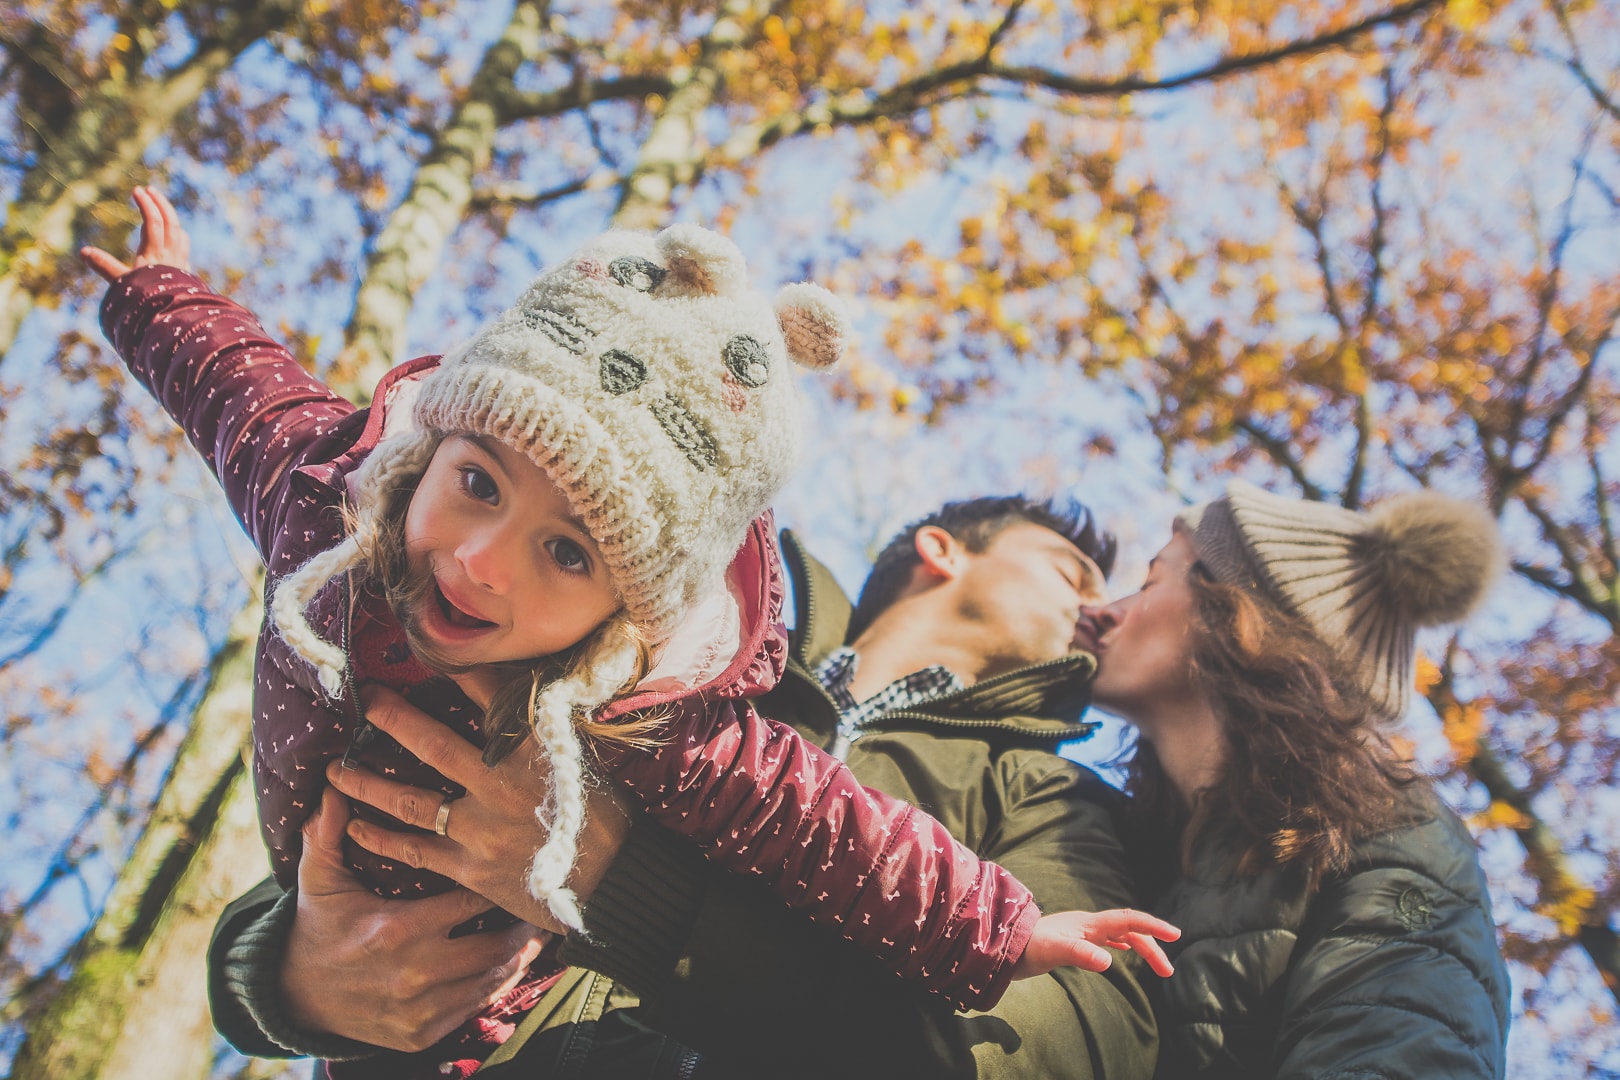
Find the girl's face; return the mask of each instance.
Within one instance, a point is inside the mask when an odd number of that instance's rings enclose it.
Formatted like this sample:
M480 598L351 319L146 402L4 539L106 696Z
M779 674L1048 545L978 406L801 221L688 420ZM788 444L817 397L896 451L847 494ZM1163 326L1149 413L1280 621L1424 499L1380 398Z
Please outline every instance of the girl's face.
M528 458L497 440L475 435L453 435L441 441L410 502L405 521L405 541L409 570L433 582L409 616L412 630L443 659L460 667L538 659L575 645L620 608L620 602L597 547L556 485Z
M1093 683L1093 701L1105 710L1138 723L1152 718L1162 706L1184 703L1197 694L1190 678L1195 616L1189 574L1197 558L1193 543L1179 530L1150 564L1148 577L1139 591L1091 613L1097 634L1098 673Z

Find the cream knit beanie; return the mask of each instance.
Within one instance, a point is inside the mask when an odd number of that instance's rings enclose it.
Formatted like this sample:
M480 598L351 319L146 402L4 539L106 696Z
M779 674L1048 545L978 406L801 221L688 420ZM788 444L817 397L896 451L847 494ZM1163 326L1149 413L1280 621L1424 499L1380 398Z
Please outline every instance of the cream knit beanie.
M1176 523L1191 536L1201 562L1222 582L1261 592L1298 615L1344 660L1356 681L1385 719L1403 716L1410 702L1416 629L1461 621L1479 604L1506 561L1496 522L1483 508L1430 491L1403 493L1361 514L1335 505L1274 495L1242 480L1231 480L1223 497L1182 512Z
M271 615L289 645L315 666L328 693L339 695L346 657L310 629L303 610L329 579L359 563L388 489L422 472L445 434L464 432L493 436L530 457L562 491L596 543L624 605L621 617L654 644L665 640L696 598L723 587L724 575L754 518L766 510L791 470L801 430L790 362L827 368L840 358L848 332L847 315L832 293L808 283L785 286L772 303L747 285L743 255L728 238L696 226L678 225L653 235L617 231L604 234L534 281L512 307L466 344L452 351L424 381L414 407L415 430L388 436L355 474L357 531L337 547L311 560L277 587ZM539 812L550 833L531 871L531 887L569 927L579 926L579 913L564 885L583 818L582 770L574 720L602 706L635 672L637 645L610 622L581 661L579 675L550 683L537 698L537 736L553 760L553 799Z

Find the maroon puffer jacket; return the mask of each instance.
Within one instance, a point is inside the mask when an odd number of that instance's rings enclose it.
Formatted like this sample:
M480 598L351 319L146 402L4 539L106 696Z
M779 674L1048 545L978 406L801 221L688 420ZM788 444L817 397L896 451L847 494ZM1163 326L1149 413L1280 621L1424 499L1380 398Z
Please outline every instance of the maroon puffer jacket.
M701 843L711 859L734 871L759 875L793 907L832 925L895 968L964 1007L986 1008L999 998L1039 916L1027 888L955 842L941 824L911 806L860 786L843 763L803 741L789 728L758 716L745 701L773 687L785 663L781 578L768 515L754 523L729 572L742 608L743 644L723 671L698 688L630 695L608 707L607 716L660 705L672 714L656 752L602 751L601 761L659 823ZM383 379L368 414L328 391L266 334L252 315L179 270L151 266L131 272L110 288L102 307L103 328L129 366L174 416L220 478L234 510L266 561L271 583L342 538L341 506L346 478L381 437L388 405L399 386L431 369L437 358L414 360ZM277 879L289 886L295 878L302 823L317 804L327 762L346 753L403 782L461 793L381 734L357 745L371 729L360 720L352 688L342 703L327 700L312 670L268 628L261 636L255 699L255 763L261 819ZM386 607L346 579L329 584L310 607L311 626L347 650L355 680L382 682L476 742L478 711L448 679L435 676L412 658ZM356 873L385 896L422 896L445 886L444 880L349 848Z

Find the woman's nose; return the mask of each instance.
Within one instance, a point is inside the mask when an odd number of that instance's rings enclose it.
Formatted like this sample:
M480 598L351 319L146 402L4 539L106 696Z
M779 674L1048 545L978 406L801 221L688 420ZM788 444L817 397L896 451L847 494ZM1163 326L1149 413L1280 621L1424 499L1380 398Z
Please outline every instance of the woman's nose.
M1083 617L1089 619L1097 637L1103 636L1118 624L1119 619L1114 610L1114 604L1103 606L1089 606L1081 608Z

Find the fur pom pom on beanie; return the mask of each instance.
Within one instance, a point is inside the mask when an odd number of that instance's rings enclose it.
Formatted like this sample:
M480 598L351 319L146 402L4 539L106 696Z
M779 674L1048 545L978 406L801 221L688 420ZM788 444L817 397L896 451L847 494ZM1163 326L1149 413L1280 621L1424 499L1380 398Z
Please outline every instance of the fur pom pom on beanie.
M1233 479L1223 497L1182 512L1176 523L1191 536L1201 562L1222 582L1260 591L1302 617L1343 659L1362 689L1386 719L1403 715L1410 703L1416 630L1459 622L1475 610L1505 566L1505 554L1495 520L1481 507L1428 490L1394 496L1365 512L1272 494L1246 482Z
M850 324L834 295L808 282L785 286L773 301L749 287L743 256L731 239L697 226L678 224L655 235L618 231L603 234L531 283L514 306L445 358L423 382L413 408L414 428L385 437L354 475L356 533L282 580L271 600L271 617L291 648L314 665L327 692L339 696L346 657L309 627L304 610L330 579L360 564L388 490L421 474L442 438L456 432L491 436L527 456L558 486L595 542L624 606L618 616L653 646L665 640L697 599L724 586L724 576L752 521L766 510L792 469L801 429L792 366L829 367L841 358ZM574 722L606 704L636 671L635 642L609 625L569 676L539 689L535 702L536 736L553 765L553 798L537 811L549 834L531 869L530 887L566 926L580 926L577 905L565 886L583 821L583 766Z

